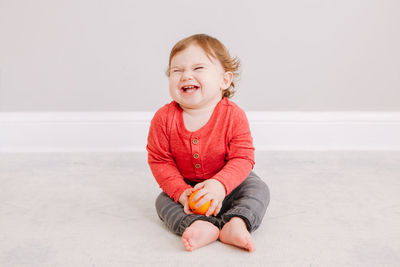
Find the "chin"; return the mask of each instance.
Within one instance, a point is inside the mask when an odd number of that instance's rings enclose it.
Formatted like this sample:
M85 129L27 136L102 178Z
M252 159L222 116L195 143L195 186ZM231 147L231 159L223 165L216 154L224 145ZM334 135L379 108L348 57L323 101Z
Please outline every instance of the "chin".
M178 103L182 108L193 109L197 108L199 106L197 105L192 103L182 102L178 102Z

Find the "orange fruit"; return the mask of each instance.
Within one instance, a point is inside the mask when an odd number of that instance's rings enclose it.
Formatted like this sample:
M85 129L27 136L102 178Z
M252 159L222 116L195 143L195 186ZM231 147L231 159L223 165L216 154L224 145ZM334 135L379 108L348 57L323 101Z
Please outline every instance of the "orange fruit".
M208 201L205 203L200 207L196 209L195 205L202 199L202 197L195 202L194 203L193 198L198 191L197 189L196 191L192 193L189 197L189 206L193 213L196 214L204 215L207 211L211 204L211 201Z

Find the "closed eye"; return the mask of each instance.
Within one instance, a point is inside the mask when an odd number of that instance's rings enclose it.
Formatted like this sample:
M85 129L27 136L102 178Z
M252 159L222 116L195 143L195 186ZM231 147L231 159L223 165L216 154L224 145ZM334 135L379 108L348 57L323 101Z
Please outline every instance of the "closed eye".
M196 70L203 69L203 67L197 67L193 70Z

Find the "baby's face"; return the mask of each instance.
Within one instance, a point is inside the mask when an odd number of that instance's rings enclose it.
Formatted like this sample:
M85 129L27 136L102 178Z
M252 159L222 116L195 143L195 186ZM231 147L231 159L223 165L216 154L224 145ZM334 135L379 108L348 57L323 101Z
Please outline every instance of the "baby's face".
M222 99L222 90L226 89L229 87L232 80L232 72L225 72L220 62L216 59L207 56L203 49L197 45L190 45L189 47L175 55L171 61L169 83L169 89L171 97L184 109L201 109L216 105Z

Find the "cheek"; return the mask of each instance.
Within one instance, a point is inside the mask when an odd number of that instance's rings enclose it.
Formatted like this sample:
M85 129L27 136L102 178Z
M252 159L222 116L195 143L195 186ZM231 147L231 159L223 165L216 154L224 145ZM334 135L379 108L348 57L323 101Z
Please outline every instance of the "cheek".
M218 87L218 89L221 85L222 80L220 76L214 75L210 75L205 79L204 80L208 85L214 87Z
M174 96L178 96L180 93L178 89L179 81L179 79L173 78L171 77L169 80L169 94L174 97Z
M171 89L175 86L176 87L178 83L179 79L178 79L175 77L170 77L169 80L169 85Z

